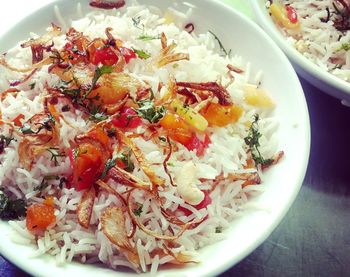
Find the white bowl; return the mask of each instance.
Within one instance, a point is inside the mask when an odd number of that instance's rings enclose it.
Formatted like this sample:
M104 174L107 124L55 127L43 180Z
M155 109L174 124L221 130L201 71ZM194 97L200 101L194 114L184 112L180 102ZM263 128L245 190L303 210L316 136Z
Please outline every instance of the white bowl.
M279 30L277 26L273 21L265 5L266 1L264 0L250 0L258 23L267 33L280 47L286 54L291 61L295 69L299 75L321 90L337 98L344 100L349 104L350 98L350 83L343 80L324 70L305 57L287 42L286 38Z
M268 187L265 192L251 201L253 205L258 205L263 208L258 210L252 209L247 210L244 215L232 223L232 227L225 231L229 238L206 247L200 251L201 263L180 268L162 269L158 272L159 276L209 276L216 275L228 269L249 254L266 239L282 219L293 202L299 190L305 175L309 155L310 137L310 130L307 106L301 86L293 68L283 53L267 35L254 23L219 1L201 0L186 1L194 6L193 21L201 31L210 29L222 38L223 43L231 48L234 53L238 53L247 61L251 61L253 68L253 72L264 71L263 88L269 91L277 104L275 115L279 118L280 124L277 135L280 142L280 149L285 150L285 156L281 162L266 172L264 180ZM0 250L2 255L24 270L36 276L117 276L134 275L134 273L117 272L100 266L84 265L77 263L73 263L58 267L52 257L28 258L34 247L15 244L9 238L10 228L8 224L0 221L0 231L2 238L0 242ZM55 20L53 4L49 4L25 18L2 37L0 47L1 52L11 47L20 40L27 38L30 31L43 32L45 27ZM163 8L176 4L178 10L184 10L188 8L186 2L168 0L148 0L141 3L153 4ZM69 17L75 14L75 5L77 1L69 0L55 2L65 17ZM8 13L14 12L7 9L6 5L2 9ZM83 6L87 6L87 1L81 1Z

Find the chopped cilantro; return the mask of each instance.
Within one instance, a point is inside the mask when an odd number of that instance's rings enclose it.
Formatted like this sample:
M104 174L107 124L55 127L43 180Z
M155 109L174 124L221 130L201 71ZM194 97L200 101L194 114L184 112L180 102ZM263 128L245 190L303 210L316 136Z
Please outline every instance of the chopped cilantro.
M157 123L165 114L166 110L164 106L155 107L154 103L155 102L151 101L152 97L149 99L147 99L136 102L139 106L138 110L137 108L136 110L139 115L150 122L151 123Z

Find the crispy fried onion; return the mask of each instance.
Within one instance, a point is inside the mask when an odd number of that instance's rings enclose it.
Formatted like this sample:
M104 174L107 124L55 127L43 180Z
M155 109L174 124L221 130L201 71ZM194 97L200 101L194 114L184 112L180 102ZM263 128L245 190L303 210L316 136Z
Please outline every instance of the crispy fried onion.
M227 106L232 104L232 101L230 96L226 88L216 82L195 83L193 82L176 82L176 86L202 91L209 91L213 93L213 95L217 97L220 105Z
M100 186L101 189L103 189L108 192L113 194L114 195L119 199L120 199L123 204L124 207L128 206L127 205L127 203L123 196L113 187L109 184L101 180L99 180L95 183ZM129 238L132 238L134 235L136 231L136 225L134 224L130 224L132 225L132 229L130 233L126 236Z
M239 173L234 174L230 173L227 177L225 177L222 175L216 177L215 182L211 189L209 193L210 193L215 190L215 188L219 185L221 181L225 180L229 180L232 182L239 181L243 181L242 185L240 186L244 187L248 185L259 184L261 183L261 179L258 173L257 172L253 172L253 173Z
M166 139L167 140L168 148L168 153L165 158L163 162L164 171L165 171L169 178L169 180L172 186L176 186L175 185L173 181L173 179L168 169L167 164L167 163L171 157L172 153L172 145L170 140L168 136Z
M120 199L124 206L127 206L126 200L124 198L118 191L109 184L101 180L97 180L96 183L99 186L103 189L110 193L114 195L119 199Z
M43 60L43 56L44 50L49 51L53 45L53 42L50 46L46 47L45 45L55 37L59 36L61 33L61 28L57 26L54 24L52 24L52 30L40 37L36 39L32 39L22 44L21 45L22 48L31 47L32 55L32 64L38 63L39 62Z
M76 214L77 212L78 221L81 226L85 228L89 228L92 213L96 192L93 185L91 188L85 191L84 192L78 204Z
M174 53L174 49L175 49L177 45L173 42L169 45L167 45L167 39L164 33L161 34L161 39L162 49L157 59L156 66L157 64L158 68L162 67L173 62L184 60L189 60L189 54L187 53Z
M118 167L112 167L108 172L106 179L112 179L117 182L130 187L144 190L149 191L151 190L152 184L148 183L145 182L140 179L132 174Z
M195 263L199 263L198 261L194 260L191 256L180 252L180 253L175 254L171 249L166 243L163 243L164 250L162 250L167 254L173 257L175 259L172 261L170 261L170 263L174 264L178 264Z
M118 207L107 207L101 216L101 223L103 232L106 236L117 248L120 252L124 254L127 259L135 266L138 267L140 262L139 263L139 258L136 250L132 247L128 238L125 226L125 217L123 209Z
M166 181L162 178L156 175L154 171L151 168L149 163L145 157L144 154L133 141L126 136L125 136L123 132L117 129L116 133L119 141L125 145L131 148L132 151L134 155L140 166L144 172L151 182L155 187L160 186L164 186L165 182Z
M27 72L40 68L45 65L51 64L53 59L51 58L53 57L48 57L37 63L27 67L23 68L18 68L11 65L7 63L7 62L4 55L0 55L0 65L1 65L12 71L24 73Z
M243 70L231 64L228 64L227 67L229 71L231 71L235 72L239 74L244 72Z
M178 232L177 234L173 235L174 236L160 234L147 228L144 224L140 222L139 218L135 215L134 210L135 206L132 200L133 196L133 193L137 190L133 189L129 194L127 198L128 208L128 212L134 224L135 224L145 233L153 237L158 239L169 240L175 240L179 238L188 228L192 226L193 222L189 222L185 224L182 224L181 228Z
M0 100L3 101L4 101L9 94L14 95L12 96L16 97L18 93L19 91L21 91L16 88L10 88L0 93Z
M90 1L89 5L96 8L107 9L118 9L124 6L125 5L125 1L123 0L112 1L104 0L94 0Z
M41 154L51 147L57 145L59 138L59 124L53 120L52 115L43 111L42 113L36 114L25 123L27 127L31 129L30 133L23 134L24 137L22 141L20 142L18 151L19 155L19 161L26 169L30 169L32 164L35 157Z

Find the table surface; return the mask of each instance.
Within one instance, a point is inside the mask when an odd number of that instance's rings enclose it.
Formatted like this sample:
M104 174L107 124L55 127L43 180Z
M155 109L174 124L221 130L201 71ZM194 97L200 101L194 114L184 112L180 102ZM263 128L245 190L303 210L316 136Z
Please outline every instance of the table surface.
M349 230L350 218L350 185L348 173L349 167L346 159L350 156L350 130L347 125L350 114L350 108L343 106L340 101L325 94L305 81L301 79L309 109L312 135L310 160L306 176L299 195L288 213L280 224L265 242L247 257L222 275L223 277L230 276L350 276L350 271L348 266L350 262L350 234ZM6 277L23 276L29 276L0 256L0 276ZM247 13L247 1L226 0Z

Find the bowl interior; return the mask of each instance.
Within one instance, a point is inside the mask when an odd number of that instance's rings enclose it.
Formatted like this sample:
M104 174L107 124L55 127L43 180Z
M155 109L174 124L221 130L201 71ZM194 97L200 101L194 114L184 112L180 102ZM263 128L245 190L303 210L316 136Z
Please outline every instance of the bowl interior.
M347 82L322 69L304 56L288 43L286 39L278 29L268 12L265 5L266 0L251 0L251 4L253 8L257 21L262 27L281 48L289 58L298 74L323 91L335 97L349 101L350 101L350 83Z
M167 0L145 0L141 4L151 4L164 9L171 6L183 11L187 10L189 5L193 7L193 16L191 20L196 26L196 32L211 30L222 39L223 44L252 64L252 74L257 73L260 69L265 73L262 85L272 96L277 104L275 114L279 119L280 125L277 135L280 142L280 149L285 151L285 158L277 165L267 171L263 180L268 186L267 191L252 200L250 204L257 205L260 209L247 209L242 216L232 223L232 227L225 231L228 240L215 243L202 249L199 258L202 262L195 265L189 265L183 268L162 269L158 276L201 276L216 275L232 266L246 256L265 240L281 220L289 208L298 193L304 177L309 156L310 136L309 117L303 92L298 79L291 65L280 49L273 42L269 37L262 32L259 27L240 14L218 1L202 0L194 0L186 2ZM27 259L33 247L14 244L9 239L9 227L5 222L0 222L0 231L6 239L0 241L0 252L11 261L32 274L38 276L45 276L49 271L51 276L77 275L92 276L100 275L111 276L133 275L135 273L117 272L101 267L84 265L77 263L68 264L61 267L57 267L53 258L48 256L31 259ZM54 13L54 5L58 6L65 18L77 18L76 11L77 0L55 2L44 7L24 19L1 38L0 51L4 51L14 45L20 40L26 39L31 31L42 33L51 22L58 23ZM88 1L80 1L85 12L91 9L87 7Z

